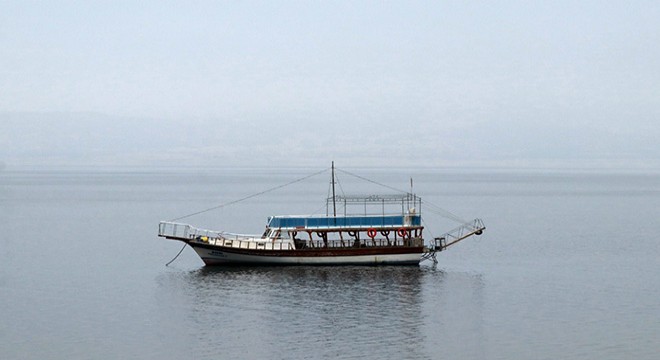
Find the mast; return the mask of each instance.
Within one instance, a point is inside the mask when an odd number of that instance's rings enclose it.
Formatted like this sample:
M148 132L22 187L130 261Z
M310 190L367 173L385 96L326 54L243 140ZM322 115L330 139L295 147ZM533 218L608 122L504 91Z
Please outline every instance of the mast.
M332 161L332 189L333 209L333 215L335 219L336 217L336 205L335 186L335 174L334 161Z

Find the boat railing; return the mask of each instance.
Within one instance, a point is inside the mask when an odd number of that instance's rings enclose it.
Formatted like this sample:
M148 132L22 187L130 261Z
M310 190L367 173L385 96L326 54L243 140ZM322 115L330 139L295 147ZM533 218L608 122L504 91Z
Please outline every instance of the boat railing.
M210 244L211 245L227 247L239 249L260 250L294 250L294 247L291 241L274 241L270 239L242 238L235 237L204 238L203 237L197 240L197 241Z
M242 249L257 249L280 250L294 250L291 241L287 241L267 239L262 239L261 236L244 234L229 233L211 230L196 228L188 224L162 221L159 225L159 236L163 237L183 240Z
M423 246L423 238L400 239L387 239L383 238L381 239L362 239L358 240L354 239L336 240L324 240L320 239L310 240L304 240L300 239L296 240L296 246L303 249L308 248L338 248L375 247L416 247Z
M334 214L338 205L340 207L339 212L346 216L352 213L359 215L365 215L369 214L378 215L384 215L388 213L404 215L413 209L419 214L421 210L422 201L419 197L411 193L406 193L402 194L399 193L395 194L367 194L345 195L336 195L332 197L328 197L326 201L326 215Z
M454 244L464 239L473 235L481 235L485 229L485 225L481 219L475 219L470 222L468 222L438 237L434 238L431 242L431 248L435 251L441 251Z
M158 236L163 237L167 237L183 239L191 239L195 238L199 236L214 237L218 237L223 233L216 231L196 228L188 224L171 222L161 221L159 224L159 231Z
M307 240L299 239L279 239L263 238L257 235L236 234L198 228L192 226L188 224L163 221L159 225L159 236L169 238L234 248L245 249L286 250L319 248L338 248L373 247L414 247L423 246L423 239L419 237L390 239L386 238L346 239L330 239L326 240L320 239Z
M194 239L199 237L216 238L231 238L237 240L246 240L253 239L258 236L254 235L230 233L220 231L197 228L185 223L178 223L162 221L159 225L159 237L168 237L182 239Z

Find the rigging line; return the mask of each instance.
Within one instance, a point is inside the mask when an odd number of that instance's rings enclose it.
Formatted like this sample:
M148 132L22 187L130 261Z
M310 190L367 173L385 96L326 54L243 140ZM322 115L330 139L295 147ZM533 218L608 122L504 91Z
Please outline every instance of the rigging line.
M428 206L427 211L427 212L431 212L444 217L455 221L461 223L467 223L468 221L444 209L439 206L424 200L423 199L422 203Z
M444 209L439 206L424 200L423 203L430 205L435 208L437 214L445 217L460 223L466 223L467 221L456 215ZM401 193L408 193L408 191L403 190L392 187L375 181L355 174L349 172L341 169L336 168L336 170L341 172L355 177L372 183Z
M339 188L342 195L343 196L345 196L345 193L342 187L338 177L335 174L335 181Z
M464 220L462 218L457 215L450 212L432 203L423 200L423 204L426 205L428 211L434 212L439 214L443 214L454 219Z
M426 209L426 214L431 213L453 221L460 224L468 223L469 221L454 216L450 216L450 215L443 212L438 211L429 209Z
M375 181L355 174L349 172L341 169L336 168L336 170L349 175L380 186L402 193L408 193L408 191L403 190L392 187Z
M340 192L342 196L346 196L338 176L335 173L335 181L339 188ZM344 201L343 206L343 213L346 214L346 204Z
M431 234L431 239L435 239L435 235L433 235L433 231L430 230L432 229L427 226L429 225L426 225L426 220L425 222L423 218L422 220L422 224L424 224L424 229L429 232L430 236Z
M430 208L438 214L461 223L465 223L469 222L469 221L439 206L429 202L425 202L425 204L430 205Z
M272 191L280 189L285 187L302 181L325 172L328 170L327 168L317 172L298 179L292 181L260 192L250 195L244 197L236 200L225 203L209 208L186 215L170 220L168 221L172 222L176 221L196 215L201 214L213 210L238 203L264 194Z
M436 238L435 237L433 234L433 233L427 225L423 218L421 220L423 224L425 229L428 231L432 238Z
M318 209L309 215L315 215L322 214L321 210L322 211L325 207L327 210L327 204L322 205L319 209Z
M176 260L185 248L187 244L188 243L184 243L183 247L181 249L177 255L164 266L169 266L172 262Z

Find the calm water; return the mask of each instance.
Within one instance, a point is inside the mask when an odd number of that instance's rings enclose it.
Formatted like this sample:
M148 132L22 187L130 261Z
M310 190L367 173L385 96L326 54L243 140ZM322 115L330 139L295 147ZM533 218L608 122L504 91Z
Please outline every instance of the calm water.
M482 217L488 228L483 236L467 240L440 254L438 266L425 263L418 267L364 267L206 268L189 248L169 268L164 266L179 250L182 244L157 238L157 223L229 201L287 182L317 170L214 170L134 172L5 172L0 173L0 359L138 358L143 359L229 359L234 358L313 359L656 359L660 349L660 236L660 176L652 174L577 174L478 172L353 171L390 186L407 189L410 174L415 177L415 190L422 198L467 219ZM260 234L270 214L323 212L329 177L323 175L233 206L184 219L197 226ZM422 210L428 234L437 235L459 224ZM340 173L341 189L349 193L385 190Z

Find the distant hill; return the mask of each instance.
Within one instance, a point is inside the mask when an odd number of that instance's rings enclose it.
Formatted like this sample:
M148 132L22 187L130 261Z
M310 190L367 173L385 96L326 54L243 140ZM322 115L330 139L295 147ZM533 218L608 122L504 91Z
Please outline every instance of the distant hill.
M97 167L222 167L229 166L270 167L325 166L335 159L341 166L376 167L413 167L417 168L458 167L613 169L660 170L660 148L656 145L658 129L650 124L645 132L621 126L617 128L596 123L565 124L522 122L514 128L494 121L438 121L396 118L380 119L376 115L355 121L350 115L343 119L305 118L303 114L248 114L243 117L195 119L162 119L113 116L96 113L15 112L0 114L0 167L88 166Z

